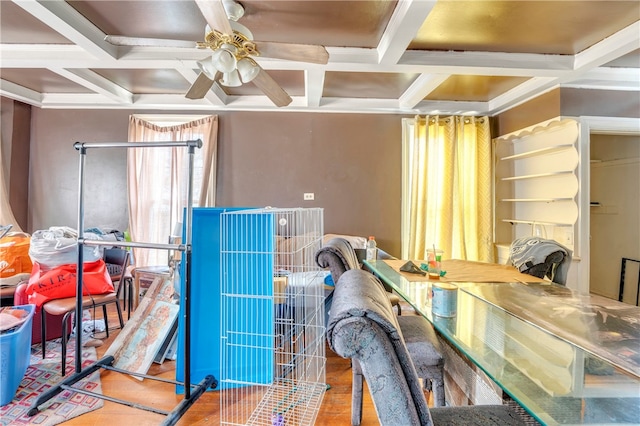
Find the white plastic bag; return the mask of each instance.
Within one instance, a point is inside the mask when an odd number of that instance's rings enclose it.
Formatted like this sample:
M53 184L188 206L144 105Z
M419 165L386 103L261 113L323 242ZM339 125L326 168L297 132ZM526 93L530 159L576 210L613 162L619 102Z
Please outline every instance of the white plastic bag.
M37 262L47 268L52 268L60 265L77 263L77 238L78 234L76 230L68 227L51 227L47 230L37 230L32 234L29 252L29 256L33 262ZM102 252L99 246L84 246L83 257L83 262L94 262L102 258ZM84 238L90 240L100 240L101 236L97 234L89 232L84 232Z

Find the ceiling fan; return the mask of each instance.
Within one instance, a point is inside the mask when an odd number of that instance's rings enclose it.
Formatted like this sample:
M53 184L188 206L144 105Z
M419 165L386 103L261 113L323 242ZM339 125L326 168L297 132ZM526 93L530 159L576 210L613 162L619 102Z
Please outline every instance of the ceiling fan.
M245 13L242 5L232 0L195 0L207 23L204 41L193 42L189 41L142 38L108 35L104 39L113 45L124 46L142 46L190 48L208 48L213 51L212 55L197 62L200 72L185 96L190 99L202 99L216 81L223 86L234 87L251 82L257 86L277 107L288 106L292 100L285 90L253 59L258 56L322 64L327 64L329 55L324 46L263 41L254 41L251 31L236 21Z

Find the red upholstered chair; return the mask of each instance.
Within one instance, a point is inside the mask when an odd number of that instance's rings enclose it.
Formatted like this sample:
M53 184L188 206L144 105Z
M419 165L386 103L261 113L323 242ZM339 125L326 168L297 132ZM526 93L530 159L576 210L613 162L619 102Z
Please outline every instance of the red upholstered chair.
M41 337L42 341L46 341L47 333L48 316L62 317L61 324L61 328L66 325L72 329L70 322L71 314L75 312L76 304L76 297L49 300L43 304L41 312ZM107 311L107 305L113 303L116 307L119 320L119 325L122 329L124 325L122 313L119 301L120 289L119 290L103 294L95 294L83 296L82 301L82 310L102 307L103 317L105 324L106 337L109 338L109 327ZM123 274L129 264L129 252L120 248L113 248L104 250L103 258L107 267L112 282L116 280L121 288L123 281ZM62 365L61 372L64 376L66 364L66 349L69 333L62 333ZM43 345L42 356L45 357L45 349Z

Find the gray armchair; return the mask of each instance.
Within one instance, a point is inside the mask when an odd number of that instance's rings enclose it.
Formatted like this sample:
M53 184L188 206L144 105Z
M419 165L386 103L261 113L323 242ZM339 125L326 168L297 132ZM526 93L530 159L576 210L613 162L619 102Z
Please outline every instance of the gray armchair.
M444 375L444 360L439 342L432 326L421 316L410 315L408 316L398 316L398 322L403 333L413 362L418 372L419 377L423 379L425 390L433 390L435 406L445 406ZM316 263L321 267L330 269L335 286L346 271L360 268L356 253L350 243L345 239L337 237L330 240L316 254ZM353 371L352 398L352 425L359 425L362 417L362 400L363 394L362 373L358 364L354 363L352 367ZM398 315L401 313L399 297L385 290L384 294L392 305L397 304ZM327 317L327 323L332 304L333 292L325 300L325 309ZM377 279L378 284L382 285Z
M349 269L360 269L360 264L355 250L347 240L343 238L337 237L328 241L321 249L316 252L315 256L316 264L322 268L329 268L333 282L336 284L343 273ZM401 315L400 297L388 291L387 295L392 305L396 307L399 315Z
M525 425L518 414L505 405L429 408L419 383L418 374L405 343L405 338L398 322L401 317L395 315L381 284L375 277L366 271L355 269L344 273L336 287L327 332L327 340L332 350L342 357L351 359L353 364L357 364L367 382L374 404L381 425Z

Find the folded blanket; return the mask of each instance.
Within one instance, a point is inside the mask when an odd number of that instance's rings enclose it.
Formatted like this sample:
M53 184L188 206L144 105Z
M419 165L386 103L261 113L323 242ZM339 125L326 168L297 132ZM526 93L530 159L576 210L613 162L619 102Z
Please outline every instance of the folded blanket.
M360 268L354 249L346 239L338 237L330 240L326 243L326 245L316 252L315 257L316 263L323 268L331 267L331 266L328 254L331 255L336 256L341 263L344 270ZM339 279L334 276L334 280Z
M566 283L566 278L571 262L572 251L555 241L532 236L528 236L514 240L511 245L510 250L509 262L515 266L520 272L525 273L535 267L552 261L548 260L549 255L560 253L563 256L556 256L552 263L557 263L553 275L548 277L553 281L562 284ZM550 271L554 265L548 263L543 269L545 272ZM561 257L560 261L556 260Z
M4 331L11 330L15 328L25 322L28 318L29 312L23 309L15 308L5 307L0 310L0 331Z

